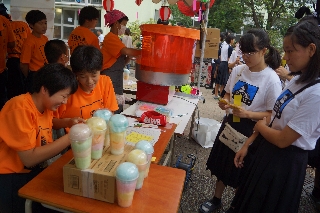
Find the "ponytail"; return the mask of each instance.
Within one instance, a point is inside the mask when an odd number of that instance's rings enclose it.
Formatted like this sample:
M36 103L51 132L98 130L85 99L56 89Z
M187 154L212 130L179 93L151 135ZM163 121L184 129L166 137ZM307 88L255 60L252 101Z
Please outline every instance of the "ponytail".
M278 51L274 47L270 46L269 45L268 52L265 56L265 63L270 67L275 70L276 69L280 66L281 62L281 57Z

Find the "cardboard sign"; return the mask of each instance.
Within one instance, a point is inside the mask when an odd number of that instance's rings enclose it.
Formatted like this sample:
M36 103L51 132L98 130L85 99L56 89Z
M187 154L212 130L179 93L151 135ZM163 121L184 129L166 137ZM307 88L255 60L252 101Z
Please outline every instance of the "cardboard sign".
M220 38L220 29L216 28L207 28L207 32L205 44L204 54L204 58L209 58L218 59L218 54ZM201 56L200 43L199 43L200 41L199 40L196 47L195 56L195 57L199 57Z

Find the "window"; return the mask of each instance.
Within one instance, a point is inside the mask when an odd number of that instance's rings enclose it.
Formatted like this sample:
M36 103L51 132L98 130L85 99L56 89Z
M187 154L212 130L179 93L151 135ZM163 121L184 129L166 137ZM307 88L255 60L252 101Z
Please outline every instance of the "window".
M78 20L78 16L81 9L75 8L64 7L60 6L55 8L54 27L54 33L53 38L57 39L68 40L69 36L75 27L79 26ZM96 28L99 29L101 25L101 10L99 10L99 17L98 21L97 26Z

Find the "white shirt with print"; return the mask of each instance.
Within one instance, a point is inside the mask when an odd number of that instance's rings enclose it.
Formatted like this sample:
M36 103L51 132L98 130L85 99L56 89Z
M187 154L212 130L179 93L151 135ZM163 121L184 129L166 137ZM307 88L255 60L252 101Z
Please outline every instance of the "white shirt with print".
M242 94L241 107L249 111L258 112L262 112L273 109L276 100L282 91L280 79L273 69L269 67L267 67L263 70L259 72L250 72L248 65L243 64L238 66L234 68L231 74L225 87L225 91L230 94L230 102L234 103L233 95L238 94ZM232 113L232 110L229 111Z
M289 97L296 92L308 83L298 84L296 82L299 76L295 76L294 78L290 80L279 97L276 103L273 111L272 118L276 115L275 119L271 127L278 130L282 130L287 125L302 136L295 141L291 144L306 150L311 150L315 148L316 142L320 135L320 83L317 84L304 90L293 98ZM278 113L276 114L276 110Z

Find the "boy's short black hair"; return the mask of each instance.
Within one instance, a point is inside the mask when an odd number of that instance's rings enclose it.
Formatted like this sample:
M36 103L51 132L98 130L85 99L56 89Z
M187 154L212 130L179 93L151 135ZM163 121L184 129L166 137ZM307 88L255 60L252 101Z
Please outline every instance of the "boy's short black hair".
M46 58L49 64L50 63L54 63L58 62L59 58L62 54L66 54L68 50L67 47L67 46L64 41L57 39L53 39L55 40L51 40L46 43L44 49Z
M72 94L76 92L78 87L78 82L74 74L67 68L63 65L59 63L51 63L53 64L48 64L44 66L36 72L36 73L33 80L33 91L37 93L39 93L42 86L48 90L49 94L50 97L59 91L69 88L71 89L71 93L69 94Z
M70 60L70 64L73 72L76 73L83 72L83 71L91 73L95 73L97 71L101 71L103 63L103 58L102 54L100 50L93 46L87 45L78 45L74 50L71 56Z
M235 39L235 36L234 36L230 34L228 35L227 36L225 40L227 44L230 44L231 42L231 40Z
M40 21L45 20L47 19L45 14L42 11L38 10L32 10L27 13L25 18L26 22L30 25L34 25L36 23Z
M96 19L100 18L99 17L99 12L95 7L91 6L85 6L87 7L83 7L80 12L79 17L79 23L81 27L85 22L86 20L90 21Z

